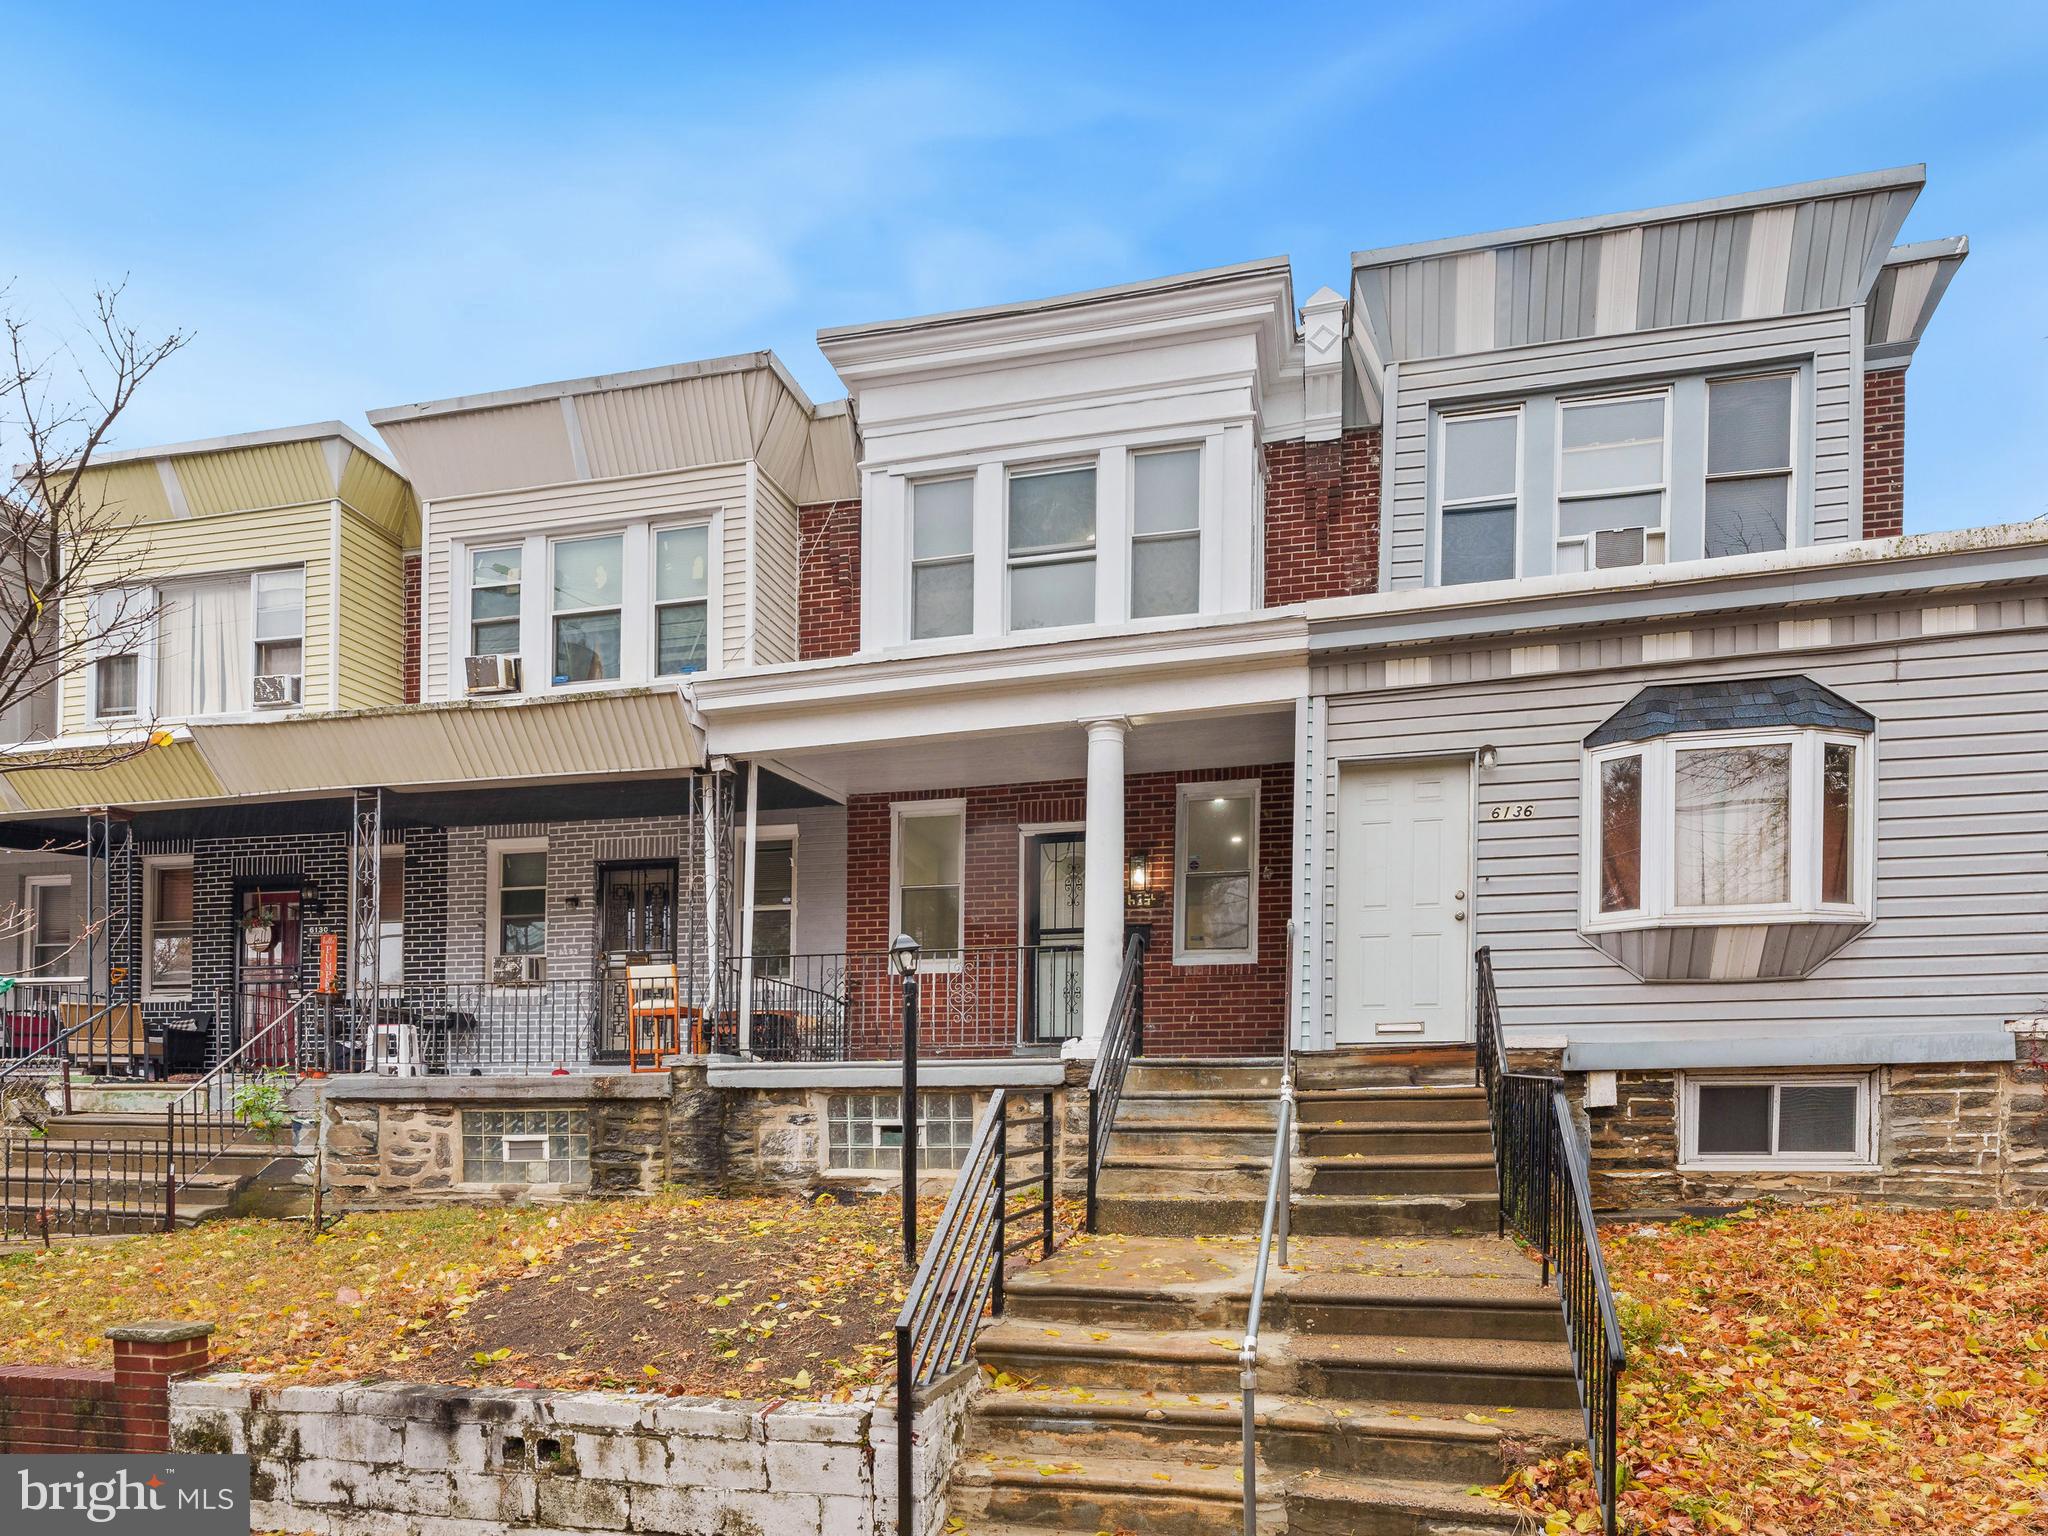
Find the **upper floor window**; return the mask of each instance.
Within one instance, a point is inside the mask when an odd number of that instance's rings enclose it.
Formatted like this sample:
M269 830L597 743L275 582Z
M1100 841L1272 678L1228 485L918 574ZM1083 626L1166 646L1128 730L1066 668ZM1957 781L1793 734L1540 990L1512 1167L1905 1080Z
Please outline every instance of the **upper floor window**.
M1093 623L1095 617L1096 473L1093 465L1012 472L1007 485L1009 627L1012 631Z
M294 567L166 584L157 589L151 652L153 665L137 654L106 658L95 664L95 713L100 717L153 713L168 720L239 713L258 705L298 703L304 646L304 569Z
M518 654L520 647L520 628L522 549L516 546L476 550L471 554L470 619L470 655Z
M1791 521L1793 375L1779 374L1713 381L1709 386L1704 553L1711 557L1787 549Z
M1653 563L1663 559L1667 470L1666 450L1668 395L1662 391L1650 394L1561 402L1558 475L1558 570L1562 572Z
M1444 418L1441 424L1438 491L1440 534L1438 565L1440 584L1448 585L1513 578L1518 573L1517 540L1520 498L1520 410L1513 409Z
M256 572L254 589L254 628L257 675L297 680L303 673L304 571L300 566L286 569Z
M1130 613L1134 619L1192 613L1200 607L1201 542L1199 517L1201 452L1197 448L1138 453L1131 459L1133 489Z
M552 545L553 585L553 682L558 685L581 682L615 680L620 676L623 536L613 534L594 537L558 540Z
M123 637L123 628L133 614L146 613L151 595L145 590L110 589L92 594L88 634L103 649L114 649L116 654L101 654L92 667L93 714L102 720L137 716L142 710L142 662L140 636Z
M911 639L923 639L965 635L973 630L973 478L960 477L915 483L911 488L912 526L911 551Z
M704 670L708 659L709 633L709 528L701 524L661 530L655 536L656 671L658 675L690 674Z

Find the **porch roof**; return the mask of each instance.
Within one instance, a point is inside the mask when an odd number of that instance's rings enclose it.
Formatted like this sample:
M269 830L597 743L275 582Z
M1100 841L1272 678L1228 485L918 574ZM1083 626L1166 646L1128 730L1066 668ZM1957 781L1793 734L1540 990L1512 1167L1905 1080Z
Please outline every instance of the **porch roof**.
M184 726L126 756L99 763L73 747L20 756L0 767L0 797L13 818L76 812L98 804L140 809L328 796L370 786L416 791L552 785L677 777L705 766L704 736L687 699L677 688L607 689L537 698L455 701Z

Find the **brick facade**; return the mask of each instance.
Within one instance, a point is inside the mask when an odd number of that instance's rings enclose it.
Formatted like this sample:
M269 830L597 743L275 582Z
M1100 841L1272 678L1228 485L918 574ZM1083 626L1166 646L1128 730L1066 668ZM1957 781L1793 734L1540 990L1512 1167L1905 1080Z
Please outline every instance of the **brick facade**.
M859 650L861 613L861 502L856 499L809 505L799 509L799 660L809 660L845 656Z
M418 703L421 697L421 555L416 552L405 554L402 560L403 602L403 698L405 703Z
M210 1324L143 1324L109 1329L115 1365L109 1370L54 1366L15 1366L0 1368L0 1454L161 1452L169 1450L169 1384L175 1378L203 1371L208 1365Z
M1145 1050L1151 1055L1263 1053L1279 1049L1284 1008L1285 928L1291 905L1292 764L1132 775L1126 779L1126 860L1143 853L1153 874L1156 905L1127 908L1127 922L1153 930L1145 971ZM1020 943L1021 826L1084 822L1086 785L1078 779L949 790L856 796L848 802L847 945L850 954L879 954L889 943L891 805L907 801L961 799L967 808L962 917L967 948L1007 949ZM1257 964L1175 965L1173 959L1173 881L1177 785L1241 779L1260 781ZM970 977L984 1047L1005 1050L1015 1035L1016 986L983 969ZM927 1012L942 1022L953 1004L955 981L936 976L927 982Z
M1893 537L1903 533L1906 369L1894 368L1866 373L1864 388L1864 435L1863 538Z
M1265 535L1264 602L1271 606L1373 592L1377 588L1380 524L1381 430L1361 427L1329 442L1283 441L1265 444Z

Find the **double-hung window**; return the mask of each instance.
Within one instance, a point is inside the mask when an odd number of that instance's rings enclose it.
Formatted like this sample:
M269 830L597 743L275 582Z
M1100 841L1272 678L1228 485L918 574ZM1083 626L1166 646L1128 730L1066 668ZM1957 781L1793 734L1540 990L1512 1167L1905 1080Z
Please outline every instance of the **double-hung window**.
M620 675L623 536L612 534L594 537L557 540L552 547L553 581L553 682L557 685L618 679Z
M146 968L146 995L188 994L192 981L193 867L189 859L150 861L145 866L144 950Z
M1096 470L1091 466L1012 471L1007 484L1008 583L1008 627L1014 631L1092 623L1095 618L1096 532Z
M1790 373L1712 381L1709 385L1704 554L1710 558L1788 548L1792 502L1792 406L1795 380Z
M1520 409L1514 408L1441 418L1438 487L1439 530L1438 579L1441 586L1507 579L1517 575L1517 535L1520 494Z
M292 567L255 573L253 594L254 608L255 671L259 675L298 678L302 675L304 627L304 568Z
M656 671L659 676L703 672L708 662L709 528L706 523L656 531L655 538L655 603Z
M1255 781L1182 784L1178 791L1176 885L1175 962L1242 962L1256 960L1257 896L1257 825L1258 787Z
M68 875L27 877L24 891L28 922L27 948L28 974L39 979L66 978L80 974L81 967L74 944L72 880Z
M955 962L963 942L964 807L957 802L904 803L895 807L893 929L917 939L926 961Z
M1664 557L1668 392L1559 402L1557 569L1562 572L1658 563Z
M470 608L470 655L517 655L520 649L521 633L522 548L516 545L506 547L474 550L471 555Z
M251 708L253 676L259 675L298 675L303 664L304 576L300 567L168 584L159 589L156 619L154 707L157 714L172 719L237 713Z
M150 613L152 598L150 590L113 588L93 593L90 602L87 643L98 656L93 665L93 711L96 718L114 720L135 716L143 712L141 699L143 631Z
M547 845L543 839L490 844L489 923L490 954L496 959L543 956L546 951L547 917Z
M915 640L966 635L974 628L973 477L915 482L911 487L911 638Z
M1200 606L1201 543L1199 521L1201 450L1191 448L1138 453L1131 458L1133 489L1130 612L1133 619L1192 613Z

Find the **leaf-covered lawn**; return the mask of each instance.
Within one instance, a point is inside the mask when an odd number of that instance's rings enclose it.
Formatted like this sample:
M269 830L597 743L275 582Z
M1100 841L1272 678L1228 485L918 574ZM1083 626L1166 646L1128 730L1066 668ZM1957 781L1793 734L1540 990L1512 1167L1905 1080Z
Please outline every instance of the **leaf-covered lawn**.
M894 1352L890 1327L905 1288L895 1199L709 1198L672 1191L659 1197L547 1207L469 1207L351 1216L315 1240L304 1223L252 1220L203 1224L183 1232L0 1257L0 1363L107 1364L104 1329L118 1322L162 1317L213 1321L216 1363L307 1382L374 1376L566 1386L629 1386L680 1393L834 1399L884 1375ZM938 1219L940 1201L923 1201L923 1230Z
M2048 1212L1911 1212L1836 1205L1746 1212L1726 1220L1608 1227L1602 1239L1630 1350L1623 1388L1624 1528L1648 1532L1839 1536L1885 1531L1964 1536L2048 1531ZM1496 1494L1541 1514L1549 1532L1597 1529L1583 1452L1519 1470Z

